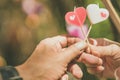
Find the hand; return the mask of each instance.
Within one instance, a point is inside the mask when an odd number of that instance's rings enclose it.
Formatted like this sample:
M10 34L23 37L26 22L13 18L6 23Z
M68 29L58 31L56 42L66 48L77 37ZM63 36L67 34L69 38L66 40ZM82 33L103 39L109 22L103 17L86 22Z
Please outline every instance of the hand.
M101 77L110 78L114 78L114 73L116 69L120 67L120 47L115 44L112 43L116 43L106 39L98 39L96 40L91 40L94 44L95 45L90 45L90 51L88 51L89 53L96 56L101 58L103 62L104 63L100 66L103 66L104 69L98 69L98 67L93 65L87 65L88 68L89 66L88 71L91 73L97 75Z
M82 77L82 72L80 68L75 64L73 64L70 66L67 65L75 58L79 55L81 54L81 50L85 49L87 45L86 44L86 43L82 41L83 42L77 42L80 40L76 38L70 38L59 36L56 37L48 38L44 40L41 41L38 45L33 53L30 57L25 63L21 65L16 67L16 68L20 74L20 76L22 76L24 80L57 80L61 78L62 76L64 77L68 67L70 67L70 70L75 77L80 78ZM72 45L68 47L67 47L69 43L69 45ZM75 73L73 72L77 72L77 74Z

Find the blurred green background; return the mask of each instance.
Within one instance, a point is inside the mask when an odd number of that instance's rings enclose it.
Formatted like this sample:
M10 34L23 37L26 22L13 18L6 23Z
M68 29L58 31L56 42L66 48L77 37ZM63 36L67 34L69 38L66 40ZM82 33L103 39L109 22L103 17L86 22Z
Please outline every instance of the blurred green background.
M36 46L42 39L53 36L63 34L67 34L66 28L66 24L64 19L64 15L69 11L73 11L74 7L74 6L79 7L79 6L83 6L86 8L87 5L93 3L98 4L101 6L99 7L104 7L103 2L102 4L101 0L36 0L37 3L34 3L35 0L0 0L0 57L0 64L1 66L6 65L11 65L15 66L23 63L31 54ZM120 36L110 18L105 21L92 26L93 27L90 33L90 37L95 38L99 38L103 37L120 42ZM98 78L92 75L88 74L84 65L82 64L79 65L82 67L84 74L84 76L82 80L99 80ZM120 0L111 0L119 16L120 16ZM30 9L34 7L32 6L36 6L35 9ZM71 75L71 80L76 80L72 78L72 76ZM31 1L34 1L30 4L28 3ZM85 22L88 23L88 20ZM113 79L109 79L107 80L111 80Z

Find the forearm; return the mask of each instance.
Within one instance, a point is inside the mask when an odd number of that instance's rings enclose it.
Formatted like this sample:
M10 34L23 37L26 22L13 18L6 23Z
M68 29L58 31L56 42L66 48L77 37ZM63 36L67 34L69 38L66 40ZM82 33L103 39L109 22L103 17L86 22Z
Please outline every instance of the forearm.
M19 77L20 75L23 79L24 80L34 80L33 77L34 74L31 74L30 70L29 69L28 71L29 67L26 67L22 65L17 66L15 67L19 74Z

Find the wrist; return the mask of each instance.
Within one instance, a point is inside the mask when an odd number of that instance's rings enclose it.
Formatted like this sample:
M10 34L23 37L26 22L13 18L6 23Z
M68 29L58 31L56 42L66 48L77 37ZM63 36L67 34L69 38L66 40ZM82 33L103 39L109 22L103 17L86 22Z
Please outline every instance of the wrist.
M29 69L29 67L27 67L24 65L20 65L16 67L15 67L19 74L23 79L24 80L34 80L32 79L33 77L33 73L32 75Z

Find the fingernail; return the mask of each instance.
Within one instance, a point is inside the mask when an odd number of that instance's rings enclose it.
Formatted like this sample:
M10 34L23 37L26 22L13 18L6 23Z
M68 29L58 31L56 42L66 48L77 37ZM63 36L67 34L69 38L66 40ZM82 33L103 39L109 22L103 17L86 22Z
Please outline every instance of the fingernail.
M64 75L66 76L63 76L61 80L68 80L68 75Z
M80 70L76 70L78 71L74 71L73 74L75 74L77 78L82 78L83 75L81 71L80 73Z
M93 39L93 45L97 46L97 44L98 44L96 40Z
M97 42L95 39L90 38L90 43L93 45L97 46L98 43Z
M99 61L98 65L104 64L103 63L103 62L101 58L99 58Z
M99 69L100 71L104 71L102 70L106 69L102 66L100 66Z
M86 42L84 41L80 41L82 42L79 42L75 44L76 48L80 49L80 50L86 47Z

